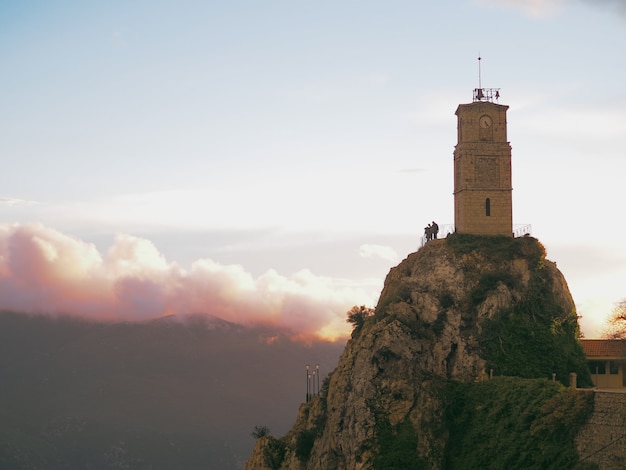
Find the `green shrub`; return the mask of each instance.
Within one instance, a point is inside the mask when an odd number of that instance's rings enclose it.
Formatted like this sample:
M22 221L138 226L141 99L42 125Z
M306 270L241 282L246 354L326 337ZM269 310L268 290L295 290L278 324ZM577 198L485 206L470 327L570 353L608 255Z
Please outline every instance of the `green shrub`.
M555 372L559 381L567 385L571 371L577 373L579 386L590 386L591 380L583 352L578 340L579 334L576 312L567 312L555 297L550 272L544 268L545 258L545 249L535 238L527 237L481 236L455 233L446 240L447 245L458 254L477 253L495 263L509 264L514 258L525 258L531 270L531 277L521 293L521 299L514 305L495 314L492 318L485 320L479 340L488 369L493 369L496 374L532 378L548 378ZM510 290L519 290L521 282L509 269L482 273L475 287L467 295L467 315L474 315L476 310L499 285L504 285Z
M591 380L582 350L576 339L576 318L572 318L562 324L562 328L554 328L552 323L534 322L515 309L512 313L502 312L484 323L480 341L488 369L493 369L496 374L529 378L549 378L554 372L561 384L568 384L570 372L576 372L579 386L590 386Z
M418 455L418 442L417 435L411 422L407 419L393 428L386 417L379 417L376 422L376 432L379 449L374 462L374 470L417 470L431 468Z
M487 250L493 253L497 252L509 254L513 253L514 238L500 235L494 236L475 235L458 233L454 233L446 238L446 244L458 254L464 254L479 250Z
M351 324L353 326L353 330L351 335L353 338L358 335L366 321L367 318L374 314L374 309L363 306L365 305L359 306L354 305L347 313L347 317L346 322Z
M557 382L540 379L522 379L503 377L480 383L463 383L451 384L447 417L450 433L446 450L446 469L514 469L535 470L572 468L580 460L574 442L574 437L593 411L593 393L568 389Z
M256 439L270 435L270 430L267 426L263 425L261 426L255 426L252 432L251 431L251 436Z
M499 271L495 272L487 272L482 275L477 285L469 294L470 306L474 308L484 301L487 296L491 291L495 290L500 283L505 285L510 289L516 288L519 284L518 279L509 271Z
M520 237L516 238L505 236L490 236L455 233L446 238L446 244L458 255L471 253L475 251L479 251L496 261L499 260L506 260L516 257L524 257L528 259L531 267L540 267L545 259L546 252L542 244L536 239L532 237Z
M279 439L275 438L271 436L267 436L267 441L263 449L263 453L264 461L266 466L273 470L278 470L283 463L286 451L286 446L285 442Z
M583 351L578 341L579 332L576 312L565 312L562 305L558 304L553 294L549 279L543 269L535 270L521 301L508 310L502 310L483 323L483 330L479 339L489 369L493 369L497 375L505 375L529 378L547 378L556 373L558 380L565 385L569 382L569 373L576 372L579 386L591 386L591 380ZM480 297L476 293L475 300Z
M303 430L297 435L295 453L298 459L303 462L307 462L310 457L311 452L316 438L316 431L312 429L308 430Z

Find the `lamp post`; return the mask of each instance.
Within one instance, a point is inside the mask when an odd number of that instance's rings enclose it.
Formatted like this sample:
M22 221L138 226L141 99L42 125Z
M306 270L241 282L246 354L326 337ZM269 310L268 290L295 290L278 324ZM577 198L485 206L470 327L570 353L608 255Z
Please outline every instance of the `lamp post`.
M312 397L316 396L316 370L313 370L312 373L312 384L311 393Z
M319 374L319 368L320 368L319 364L316 364L316 368L317 384L317 395L319 395L320 388L319 387L319 383L320 379Z
M309 401L309 394L310 390L309 385L309 369L310 367L308 363L306 366L306 387L307 385L306 392L306 403L310 402Z

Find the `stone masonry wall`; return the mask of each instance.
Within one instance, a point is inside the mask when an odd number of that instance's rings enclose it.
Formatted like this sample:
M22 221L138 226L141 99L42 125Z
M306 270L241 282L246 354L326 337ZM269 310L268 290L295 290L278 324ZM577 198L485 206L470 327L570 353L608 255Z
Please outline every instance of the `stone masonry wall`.
M626 393L596 391L594 411L588 422L581 430L576 438L576 444L581 460L597 464L601 470L622 470L626 468Z
M510 191L488 190L481 191L466 191L462 194L457 195L456 206L457 213L456 214L455 227L459 232L483 235L499 235L512 236L512 200ZM491 212L490 216L486 216L486 206L485 202L488 197L490 200Z

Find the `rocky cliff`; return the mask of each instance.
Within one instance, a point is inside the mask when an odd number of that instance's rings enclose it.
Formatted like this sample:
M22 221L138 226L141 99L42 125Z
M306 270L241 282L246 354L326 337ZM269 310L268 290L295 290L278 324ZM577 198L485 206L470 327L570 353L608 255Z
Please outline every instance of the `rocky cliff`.
M320 396L301 406L295 425L287 435L279 439L269 436L259 439L246 465L246 470L273 469L309 470L332 469L422 468L440 469L445 467L449 428L446 416L448 383L484 381L491 375L550 378L554 373L558 381L567 383L570 372L578 372L579 385L586 385L589 379L582 351L577 341L578 327L574 304L564 278L554 263L546 260L544 247L535 238L482 237L454 235L444 240L435 240L409 256L389 272L375 312L354 330L337 367L328 379Z

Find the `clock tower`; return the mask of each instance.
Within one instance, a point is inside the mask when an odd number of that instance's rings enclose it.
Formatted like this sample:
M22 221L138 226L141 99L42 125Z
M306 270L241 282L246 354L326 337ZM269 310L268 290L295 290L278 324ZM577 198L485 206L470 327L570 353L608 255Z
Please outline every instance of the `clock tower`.
M459 105L455 113L458 118L458 142L454 151L454 184L455 228L456 232L480 235L500 235L513 236L512 217L511 148L507 138L507 130L506 113L508 106L497 104L499 97L499 89L476 88L474 92L473 103Z

